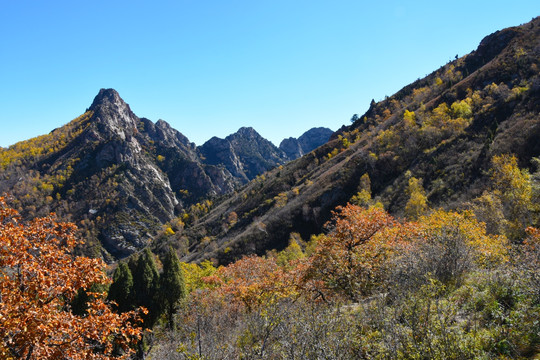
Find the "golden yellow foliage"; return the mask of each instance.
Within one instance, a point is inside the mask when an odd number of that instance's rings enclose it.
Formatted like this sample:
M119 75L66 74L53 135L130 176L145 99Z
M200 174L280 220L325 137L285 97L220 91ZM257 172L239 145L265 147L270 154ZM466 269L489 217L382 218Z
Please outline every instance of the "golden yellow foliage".
M421 215L425 213L428 208L427 203L427 198L425 194L425 191L422 185L422 180L414 177L411 177L408 182L407 192L409 195L409 199L405 207L405 213L407 217L411 220L417 220Z
M488 266L501 263L508 260L508 242L506 237L497 235L487 235L485 224L478 221L472 212L466 211L460 213L452 211L437 210L428 215L420 218L419 223L422 230L427 241L446 241L452 237L459 237L466 244L471 247L473 253L473 257L479 266Z

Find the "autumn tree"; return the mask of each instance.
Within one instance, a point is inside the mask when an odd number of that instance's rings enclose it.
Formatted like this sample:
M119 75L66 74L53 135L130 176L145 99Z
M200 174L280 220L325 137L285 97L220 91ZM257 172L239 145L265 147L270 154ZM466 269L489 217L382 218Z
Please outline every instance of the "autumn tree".
M187 263L181 262L180 264L185 282L186 287L186 291L188 294L198 289L208 287L207 283L203 281L203 279L212 276L217 270L209 260L204 260L200 264L192 263Z
M257 309L270 303L274 303L280 299L295 295L297 279L289 275L286 270L278 265L275 258L271 257L266 258L252 255L253 256L247 256L226 267L221 267L211 276L206 278L205 281L212 284L211 288L218 292L220 298L231 304L237 304L239 308L250 310Z
M329 226L329 234L318 239L316 250L310 258L308 267L303 277L304 282L313 289L313 292L323 297L329 294L340 294L351 300L356 300L361 297L370 294L374 288L382 282L386 272L385 267L395 247L395 243L401 240L400 224L391 216L383 210L375 207L367 209L354 205L349 204L344 207L338 207L334 214L333 221Z
M369 176L366 172L361 177L359 182L358 189L358 193L351 198L350 202L353 204L366 207L372 204L371 181Z
M465 274L475 268L488 268L507 261L507 242L504 236L491 235L487 234L485 224L478 221L471 211L458 212L438 210L427 216L420 217L417 224L418 235L414 239L406 251L401 251L392 268L395 277L393 282L401 284L399 291L409 287L415 289L426 281L426 275L444 283L459 283Z
M119 314L114 313L105 301L105 294L89 291L93 284L107 284L108 280L104 271L105 264L100 260L74 256L74 247L81 242L74 237L75 225L57 222L53 215L26 223L22 221L18 213L7 205L5 198L0 197L0 358L8 359L113 359L123 353L126 357L130 351L130 345L140 338L141 329L133 323L137 317L134 312ZM88 291L88 300L86 314L78 315L72 311L71 303L80 289Z
M508 223L507 236L512 239L522 238L525 234L524 230L527 226L531 225L532 221L531 211L532 207L531 199L533 194L533 190L528 171L522 170L518 167L516 157L512 155L499 155L492 158L491 178L494 195L500 198L503 208L503 212Z
M294 261L305 257L299 242L303 242L299 233L290 233L289 245L287 247L275 255L276 259L276 263L280 266L288 268L291 267L291 263Z
M411 177L408 182L407 192L409 196L409 199L405 207L405 213L407 217L411 220L415 220L419 218L428 208L427 203L427 198L424 189L422 185L422 180L414 177Z

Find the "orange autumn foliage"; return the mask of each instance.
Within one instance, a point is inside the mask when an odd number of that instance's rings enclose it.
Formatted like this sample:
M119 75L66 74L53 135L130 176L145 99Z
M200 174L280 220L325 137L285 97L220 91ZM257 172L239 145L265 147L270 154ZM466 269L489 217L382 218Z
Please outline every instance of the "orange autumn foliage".
M211 277L207 278L207 282L211 282L219 286L215 289L222 297L228 301L236 302L249 310L256 308L261 305L267 305L276 301L282 298L294 296L295 292L295 283L291 275L282 268L278 266L274 258L265 258L252 255L245 257L226 267L222 267Z
M383 281L390 258L397 249L405 247L408 238L417 233L413 223L402 224L383 210L375 207L367 209L354 205L349 204L344 207L338 207L334 215L334 222L328 234L320 239L315 252L311 257L303 278L305 285L315 293L322 297L338 294L344 295L351 300L355 300L359 297L367 295L378 285Z
M537 271L540 267L540 229L533 227L529 227L526 229L527 237L523 242L522 250L524 255L524 259L527 263L527 267L531 267ZM540 277L536 271L536 277Z
M109 281L104 272L105 265L101 260L75 256L73 250L79 242L73 235L76 229L73 224L56 222L54 215L43 218L39 218L27 223L21 221L18 213L7 205L5 198L0 197L0 359L107 359L127 357L130 352L130 346L140 338L141 330L137 325L138 317L135 312L116 314L105 301L105 296L101 293L89 293L88 308L84 316L73 314L70 304L80 289L87 290L94 284L107 284Z
M531 244L540 244L540 229L533 227L527 227L526 230L526 232L528 236L526 243Z

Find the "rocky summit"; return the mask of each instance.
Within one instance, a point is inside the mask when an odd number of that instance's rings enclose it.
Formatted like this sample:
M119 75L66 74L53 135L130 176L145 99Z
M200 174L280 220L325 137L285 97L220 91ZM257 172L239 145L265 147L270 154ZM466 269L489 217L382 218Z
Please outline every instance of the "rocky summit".
M101 89L86 112L78 118L46 135L18 143L0 151L2 171L0 179L0 192L10 194L14 203L25 217L43 216L53 210L62 219L76 222L83 233L86 242L81 252L111 260L124 257L149 244L165 223L189 211L201 201L230 193L263 172L289 160L285 154L251 128L244 128L224 139L213 138L201 147L197 146L163 120L155 122L136 116L127 104L114 89Z
M321 127L313 128L307 131L297 139L292 137L285 139L280 143L279 147L287 156L291 160L298 158L310 152L326 143L330 138L333 133L333 131L327 128Z

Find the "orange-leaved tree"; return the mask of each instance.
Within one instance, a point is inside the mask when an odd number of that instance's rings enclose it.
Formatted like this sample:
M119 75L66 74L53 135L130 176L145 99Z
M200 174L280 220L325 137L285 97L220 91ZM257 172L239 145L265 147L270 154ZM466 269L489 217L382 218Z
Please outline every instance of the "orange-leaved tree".
M212 276L206 279L219 286L215 290L225 299L230 302L237 302L243 307L248 310L253 310L261 306L267 305L275 302L282 298L290 297L294 297L296 293L295 279L282 268L277 265L276 261L273 257L268 258L253 255L245 257L226 267L222 267Z
M5 198L0 197L0 359L108 359L126 357L130 352L130 346L140 338L137 313L133 312L121 314L114 313L105 301L105 294L89 292L92 284L105 284L109 282L104 272L104 264L101 260L75 256L74 249L79 242L74 235L76 229L73 224L57 222L53 215L26 223L21 220L18 213L7 205ZM80 289L89 291L88 307L84 315L77 315L71 311L71 303Z
M310 258L303 278L304 282L315 294L325 297L340 293L350 300L356 300L360 297L368 295L378 286L382 284L387 273L390 258L396 250L405 246L409 237L416 235L414 223L401 224L386 212L381 209L374 207L367 209L354 205L349 204L344 207L338 207L334 213L333 222L329 227L330 232L319 239L315 252Z

